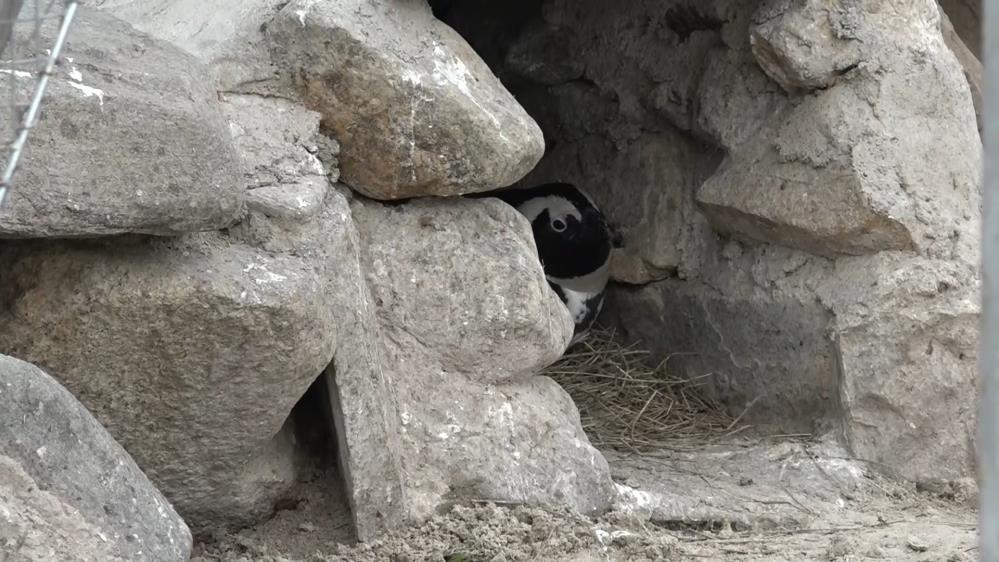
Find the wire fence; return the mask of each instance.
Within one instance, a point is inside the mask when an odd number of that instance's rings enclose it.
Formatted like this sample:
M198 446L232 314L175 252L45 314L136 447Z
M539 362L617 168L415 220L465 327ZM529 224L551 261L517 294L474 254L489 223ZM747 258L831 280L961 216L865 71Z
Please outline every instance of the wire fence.
M53 74L78 4L75 0L0 0L0 85L3 96L0 109L0 140L3 144L3 152L0 156L3 171L0 177L0 210L12 185L16 170L31 129L36 123L49 78ZM43 29L52 25L57 31L53 39L44 37Z

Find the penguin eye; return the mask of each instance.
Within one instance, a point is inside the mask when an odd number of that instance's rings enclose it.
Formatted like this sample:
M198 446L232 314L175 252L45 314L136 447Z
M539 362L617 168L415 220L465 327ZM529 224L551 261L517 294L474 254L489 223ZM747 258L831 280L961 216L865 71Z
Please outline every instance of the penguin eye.
M554 231L561 232L565 231L567 227L566 222L560 219L556 219L552 221L551 225Z

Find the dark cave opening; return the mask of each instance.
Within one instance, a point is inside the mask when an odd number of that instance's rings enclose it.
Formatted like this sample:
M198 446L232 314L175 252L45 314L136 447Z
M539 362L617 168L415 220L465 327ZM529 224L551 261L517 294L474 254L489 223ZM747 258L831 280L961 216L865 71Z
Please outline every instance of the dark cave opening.
M334 428L334 420L329 401L329 390L326 374L317 377L293 408L289 417L296 443L306 458L313 459L317 469L335 468L337 460L337 443Z
M350 522L352 516L347 493L347 484L341 470L335 420L330 401L329 375L331 368L312 383L294 406L278 439L289 442L295 470L294 482L286 482L284 493L275 501L270 520L262 525L272 528L267 532L281 533L286 526L293 525L293 532L302 532L301 525L308 527L308 521L329 518L335 523L331 536L342 542L351 542L355 540Z
M527 186L553 181L572 182L590 194L607 216L620 242L612 256L609 294L598 323L615 330L621 338L651 350L654 362L672 356L671 365L690 379L712 374L702 390L736 416L748 412L747 419L785 433L810 432L839 417L837 394L838 369L834 349L825 334L830 315L818 305L758 302L748 295L729 296L718 290L718 277L737 277L739 268L751 266L751 253L768 251L759 241L744 238L704 214L697 192L725 164L726 147L752 133L746 113L754 117L775 113L785 101L779 87L752 66L748 35L752 8L729 2L655 1L615 4L592 0L519 0L511 6L453 0L430 1L435 15L458 32L473 48L541 128L547 149L539 165L516 185ZM788 354L803 357L796 366L787 361Z

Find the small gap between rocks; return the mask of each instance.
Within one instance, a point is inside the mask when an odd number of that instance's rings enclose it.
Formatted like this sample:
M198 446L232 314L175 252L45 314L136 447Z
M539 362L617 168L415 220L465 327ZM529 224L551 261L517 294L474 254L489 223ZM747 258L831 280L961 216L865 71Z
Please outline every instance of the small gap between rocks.
M292 422L295 439L303 454L313 461L314 466L319 469L335 469L337 464L337 443L334 431L334 419L329 400L329 386L325 372L314 381L293 408L289 418Z
M216 530L197 537L193 560L267 559L275 553L271 549L278 545L282 556L290 556L300 560L310 559L318 545L332 550L340 544L352 544L356 541L352 526L352 516L338 462L338 450L333 416L329 399L328 375L324 373L314 381L293 408L286 423L291 426L298 471L296 481L276 503L269 519L250 528L230 531Z

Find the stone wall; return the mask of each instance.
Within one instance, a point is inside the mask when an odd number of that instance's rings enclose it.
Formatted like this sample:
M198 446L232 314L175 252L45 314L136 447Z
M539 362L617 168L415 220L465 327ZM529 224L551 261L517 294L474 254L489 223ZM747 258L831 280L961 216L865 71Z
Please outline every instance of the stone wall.
M467 2L434 2L439 20L424 0L220 0L207 11L200 0L90 0L83 3L0 223L0 351L44 367L94 414L196 531L251 523L268 516L307 463L288 414L315 380L326 377L340 467L359 539L427 518L447 503L484 499L600 513L617 494L606 461L588 442L570 397L539 371L564 353L574 327L546 282L527 221L497 200L457 196L548 179L572 180L595 196L623 238L611 264L616 285L603 319L692 375L712 373L710 390L734 411L777 432L836 432L859 458L919 481L952 480L972 474L978 294L980 145L971 90L974 56L955 58L959 44L930 0L684 1L523 0L514 12ZM30 87L18 74L3 74L0 86Z
M567 311L545 281L529 225L520 213L494 199L440 198L502 187L523 177L544 154L541 130L463 39L436 19L425 2L219 2L207 11L201 1L89 1L79 11L41 117L0 223L0 351L40 365L71 391L118 440L196 532L253 523L269 516L308 463L289 413L318 377L326 377L341 471L359 539L426 518L442 505L474 498L557 506L594 514L610 507L615 491L607 464L586 438L571 398L551 380L534 376L563 353L574 330ZM0 78L27 88L30 82L10 73ZM42 31L48 39L56 32L53 22Z
M615 256L613 274L618 283L603 318L630 339L640 340L692 376L711 374L713 392L739 414L782 433L837 432L858 456L920 481L972 475L979 275L980 151L973 99L980 100L980 66L931 0L879 2L682 1L613 3L547 0L527 24L509 20L511 44L490 62L543 129L549 151L523 184L555 179L573 181L588 189L613 220L625 243ZM448 16L481 52L491 52L470 13Z

